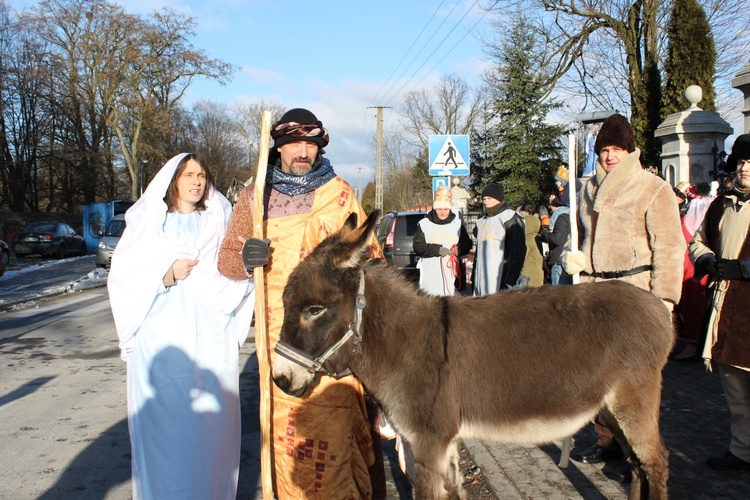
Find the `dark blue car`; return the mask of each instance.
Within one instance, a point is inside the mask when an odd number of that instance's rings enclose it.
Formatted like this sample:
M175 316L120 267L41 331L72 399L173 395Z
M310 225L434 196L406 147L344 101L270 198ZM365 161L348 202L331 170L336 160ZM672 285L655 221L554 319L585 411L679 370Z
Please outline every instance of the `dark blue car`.
M51 222L35 222L25 225L13 238L11 247L16 256L20 258L30 254L39 254L43 256L54 256L61 259L69 255L86 255L87 249L84 238L80 235L68 224Z

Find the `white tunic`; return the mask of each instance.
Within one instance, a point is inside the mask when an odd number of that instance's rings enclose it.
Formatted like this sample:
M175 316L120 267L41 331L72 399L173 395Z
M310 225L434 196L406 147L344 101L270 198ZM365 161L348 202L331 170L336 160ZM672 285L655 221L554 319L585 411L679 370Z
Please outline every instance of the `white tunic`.
M474 265L474 295L485 295L500 292L504 265L505 236L506 232L504 224L516 213L511 210L504 210L493 216L480 218L477 222L477 242L476 259Z
M131 436L134 498L195 499L232 499L236 497L241 437L240 417L237 328L234 316L220 313L207 305L180 280L175 285L158 293L149 312L135 336L135 347L128 359L127 379L129 428ZM167 240L174 244L189 245L197 233L200 216L197 212L185 215L173 212L166 217L164 233Z
M230 203L210 185L205 211L188 214L169 213L163 200L166 190L183 155L177 155L161 169L137 203L126 212L127 227L114 253L108 283L110 301L121 348L121 357L127 361L128 420L132 454L133 499L234 499L236 495L241 440L238 365L239 348L247 336L254 299L249 282L234 282L220 275L217 268L218 250L232 212ZM176 259L198 259L189 276L166 289L161 281Z
M420 271L420 288L427 293L438 296L450 296L455 294L455 287L456 271L453 267L451 256L440 256L438 257L420 257L417 267ZM432 222L427 218L422 219L418 224L424 234L426 243L431 244L438 244L449 249L458 243L462 224L460 217L455 217L451 223L438 225Z

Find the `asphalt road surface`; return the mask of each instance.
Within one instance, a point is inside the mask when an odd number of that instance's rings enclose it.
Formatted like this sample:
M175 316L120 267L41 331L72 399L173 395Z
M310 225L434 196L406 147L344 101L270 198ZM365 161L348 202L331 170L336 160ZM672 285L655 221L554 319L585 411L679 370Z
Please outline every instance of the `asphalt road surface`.
M0 456L0 499L94 498L118 500L131 498L131 457L126 415L126 365L120 358L106 288L101 287L36 302L32 307L0 313L0 440L3 444ZM258 498L259 456L260 447L258 407L259 401L257 360L254 354L254 344L248 340L240 352L240 393L242 408L242 441L238 498ZM392 442L385 444L389 499L411 498L411 487L398 468Z

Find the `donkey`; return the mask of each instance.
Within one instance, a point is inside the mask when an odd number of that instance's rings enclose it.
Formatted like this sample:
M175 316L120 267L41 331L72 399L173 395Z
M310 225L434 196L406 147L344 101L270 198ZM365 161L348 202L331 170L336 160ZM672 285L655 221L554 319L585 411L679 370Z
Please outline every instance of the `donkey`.
M662 372L675 339L670 314L659 298L632 285L620 281L505 291L494 295L474 297L437 297L425 295L392 268L371 263L361 268L360 259L366 255L378 214L374 211L358 229L355 215L350 216L342 229L328 237L292 271L283 294L284 320L272 372L275 385L290 395L302 398L323 371L335 376L350 371L360 379L397 432L411 444L415 461L414 493L416 498L441 498L452 492L462 496L456 446L460 438L489 439L508 443L540 444L573 435L600 411L617 428L618 436L630 459L633 476L629 498L667 499L668 453L658 430Z

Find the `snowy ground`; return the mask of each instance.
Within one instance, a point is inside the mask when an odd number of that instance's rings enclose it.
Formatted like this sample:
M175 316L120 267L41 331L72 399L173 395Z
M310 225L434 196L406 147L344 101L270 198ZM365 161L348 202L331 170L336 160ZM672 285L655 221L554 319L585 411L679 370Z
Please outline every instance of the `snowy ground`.
M0 281L0 307L17 309L35 306L35 301L46 297L68 293L106 285L108 273L105 269L97 268L95 264L95 256L89 255L82 257L75 257L59 260L40 258L34 258L12 259Z

